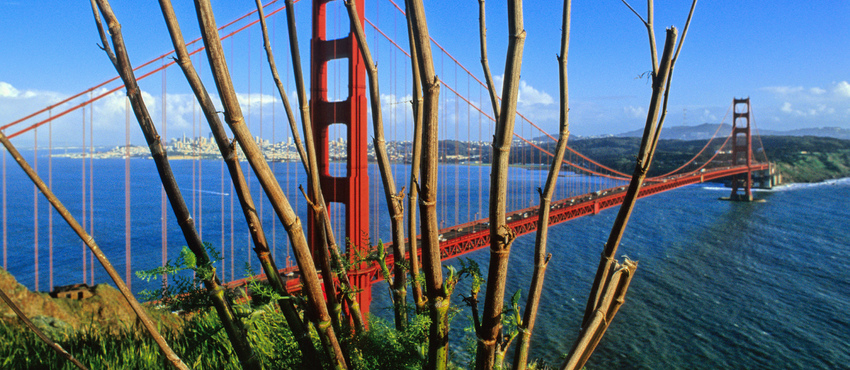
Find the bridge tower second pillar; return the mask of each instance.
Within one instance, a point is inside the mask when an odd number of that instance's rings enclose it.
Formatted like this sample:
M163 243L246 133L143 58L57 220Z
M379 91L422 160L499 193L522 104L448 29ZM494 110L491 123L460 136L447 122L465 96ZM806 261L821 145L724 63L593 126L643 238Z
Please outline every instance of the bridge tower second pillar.
M345 240L337 234L337 243L346 248L347 254L352 260L369 247L369 204L367 150L367 107L364 63L359 52L357 41L350 30L345 37L328 40L326 31L327 13L326 5L332 0L314 0L312 8L311 71L311 115L322 191L329 208L332 202L344 205L344 211L336 207L327 210L331 212L344 212ZM329 137L329 128L332 124L345 127L346 174L339 177L332 176L329 171L330 161L329 150L332 143ZM347 62L347 68L343 67L333 75L344 79L347 74L348 96L343 98L335 97L334 101L328 100L328 64L331 60ZM371 282L366 273L366 266L353 266L353 271L361 272L350 274L351 281L360 289L358 300L364 314L368 312L371 298ZM312 216L308 218L308 231L310 243L314 250L320 244L318 229L322 225L315 225ZM364 20L363 0L356 0L361 24ZM347 81L336 81L343 84Z
M751 188L752 184L752 145L750 123L751 113L750 100L749 98L738 99L734 98L733 103L732 155L732 166L746 165L748 168L747 174L740 174L732 176L730 200L747 201L753 201ZM743 194L739 192L743 190Z

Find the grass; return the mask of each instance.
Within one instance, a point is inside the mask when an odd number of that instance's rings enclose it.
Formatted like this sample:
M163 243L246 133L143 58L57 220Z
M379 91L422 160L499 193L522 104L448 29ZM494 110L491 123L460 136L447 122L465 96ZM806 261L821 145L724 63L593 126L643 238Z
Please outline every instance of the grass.
M178 324L159 325L159 330L178 356L191 368L208 369L242 369L215 311L202 299L204 295L191 294L198 284L190 279L174 286L178 292L163 290L152 295L160 299L159 309L151 310L154 315L163 318L172 316L172 309L190 313L164 321ZM343 329L340 339L351 369L359 370L374 369L398 370L423 368L425 364L430 321L427 315L413 315L405 331L396 330L393 323L374 316L369 318L369 329L357 337L350 329ZM55 341L89 369L152 369L169 368L169 364L155 343L139 325L127 322L124 327L91 326L86 329L66 334L57 334ZM252 288L254 299L249 302L233 306L246 327L250 344L259 360L267 369L301 369L301 355L300 350L289 329L284 315L277 310L274 301L279 298L261 284L254 284ZM0 369L75 369L73 365L57 354L25 327L0 320ZM467 353L474 353L474 334L470 327L466 334ZM310 331L316 348L322 348L314 329ZM179 267L186 262L184 258L173 263ZM452 362L448 367L454 369L463 368ZM157 271L141 272L156 277ZM452 317L460 311L455 306ZM549 368L545 366L531 366L538 369Z
M168 363L154 342L143 332L128 326L114 334L95 328L74 333L56 342L90 369L150 369L169 368ZM360 336L345 338L343 345L349 348L351 368L356 369L418 369L422 367L427 347L427 333L429 322L427 316L416 316L406 333L397 331L392 324L374 316L370 320L370 329ZM191 315L179 330L163 331L163 335L178 355L192 368L241 369L231 346L214 310L208 309ZM244 320L249 329L249 340L256 354L266 368L287 369L299 368L301 361L300 351L289 330L282 314L266 305L256 309L246 309ZM0 369L74 369L73 365L59 356L27 329L0 320L0 337L4 342L0 349ZM314 336L315 345L320 348L318 338Z
M57 342L65 349L90 369L126 368L131 369L151 369L168 368L168 363L156 345L146 334L128 327L115 334L108 333L103 329L93 328L75 333ZM218 319L212 310L199 312L187 320L180 331L164 331L163 335L178 355L192 368L241 369ZM249 339L263 363L270 368L296 368L300 363L300 353L281 314L255 310L249 317ZM0 369L74 369L73 365L61 358L31 332L21 327L0 321L0 336L5 344L0 348Z

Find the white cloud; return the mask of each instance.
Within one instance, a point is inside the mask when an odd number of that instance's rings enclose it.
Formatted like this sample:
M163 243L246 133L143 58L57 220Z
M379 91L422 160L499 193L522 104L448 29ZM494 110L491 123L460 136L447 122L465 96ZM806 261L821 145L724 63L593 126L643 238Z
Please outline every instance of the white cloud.
M836 84L833 90L835 94L841 97L843 97L850 98L850 83L847 82L849 81L841 81Z
M245 94L243 93L237 93L237 98L239 102L242 109L247 110L248 108L255 109L260 108L261 105L264 106L277 102L277 98L274 96L266 94L254 93Z
M799 93L805 90L802 86L769 86L762 89L777 95L786 95Z
M4 132L8 135L13 134L24 128L34 124L43 122L50 117L73 105L79 104L81 98L64 104L47 111L47 107L60 101L66 97L62 94L54 92L23 89L19 89L7 82L0 81L0 126L17 121L40 110L45 109L41 114L37 114L15 126L10 127ZM24 138L13 140L17 142L28 140L24 134ZM63 117L63 121L69 121L71 117ZM74 116L77 122L79 122L79 116Z
M521 80L520 83L517 101L518 105L523 106L541 105L545 106L554 104L554 100L548 93L536 89L523 80ZM504 75L493 76L493 78L496 89L500 97L504 80Z
M17 97L19 93L17 89L16 89L10 84L6 82L0 81L0 98L12 98Z
M637 107L633 106L628 106L623 108L628 117L637 118L645 117L646 113L644 107L640 106Z
M768 119L778 122L784 122L785 126L791 127L810 126L814 125L821 126L841 126L846 127L850 119L850 98L850 83L846 81L841 81L828 86L815 86L811 87L793 86L778 86L766 87L762 89L772 95L776 99L772 111L775 116Z
M701 122L714 122L718 121L717 115L713 114L710 109L704 109L701 117Z
M14 99L18 100L18 104L21 104L20 101L26 99L42 102L44 102L44 107L60 100L60 94L52 92L48 92L29 90L20 91L9 83L0 80L0 99L7 101Z
M525 81L520 81L520 89L518 99L518 103L524 105L550 105L554 103L553 98L548 94L546 92L540 91L527 84Z

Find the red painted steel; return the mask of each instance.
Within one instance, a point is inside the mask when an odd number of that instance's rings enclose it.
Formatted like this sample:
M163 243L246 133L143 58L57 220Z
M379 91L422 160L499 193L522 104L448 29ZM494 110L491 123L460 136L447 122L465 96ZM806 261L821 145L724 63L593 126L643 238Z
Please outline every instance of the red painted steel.
M549 226L572 220L584 216L595 214L603 210L621 205L625 196L626 185L552 202L549 220ZM441 260L448 260L489 246L489 219L481 219L476 221L454 226L440 230L441 240ZM756 163L749 166L722 167L710 170L696 171L653 182L648 182L641 188L639 199L681 187L754 171L769 170L769 163ZM512 212L507 215L508 225L517 236L528 234L536 231L539 207L535 206ZM373 283L384 280L375 263L360 268L358 276L359 282L363 283L367 281ZM300 285L297 279L290 279L287 284L287 289L291 292L300 291ZM245 285L245 278L226 284L229 288ZM386 259L387 266L392 266L395 258L389 254ZM294 268L281 270L282 274L298 273ZM260 274L251 279L264 279ZM392 243L387 243L384 247L388 248Z
M584 216L598 213L603 210L621 205L625 196L626 185L552 202L549 221L550 226ZM489 246L489 219L482 219L477 221L440 230L440 234L446 239L441 241L441 259L446 260ZM702 171L696 171L653 182L648 182L641 188L639 199L680 187L753 171L769 170L769 163L759 163L748 166L725 167ZM524 235L536 231L539 207L535 206L512 212L507 215L508 225L517 236ZM394 262L393 256L389 255L386 260L387 265L391 267ZM379 273L374 276L375 281L383 280Z
M311 113L322 192L327 203L335 202L345 205L345 237L352 242L347 247L350 256L355 256L369 247L369 195L367 165L367 106L365 86L365 68L356 40L351 32L345 37L328 41L326 36L327 4L330 0L314 0L311 47ZM329 171L329 125L340 124L346 127L347 157L345 177L333 177ZM343 59L348 60L348 97L341 101L328 102L328 61ZM351 278L360 290L358 298L362 310L368 313L371 296L371 285L363 274L370 267L364 264L356 267ZM316 246L318 233L314 232L316 226L311 215L308 219L308 237L312 246ZM363 0L357 0L360 22L364 21ZM342 239L338 237L337 243L343 245Z
M749 97L742 99L733 99L733 125L731 137L732 143L732 166L745 165L751 168L752 160L752 145L750 125L750 114L751 110ZM731 186L732 187L730 199L733 200L753 201L751 189L752 179L752 171L746 171L745 174L737 174L732 177ZM744 193L739 194L739 187L743 187ZM743 139L738 135L744 135Z

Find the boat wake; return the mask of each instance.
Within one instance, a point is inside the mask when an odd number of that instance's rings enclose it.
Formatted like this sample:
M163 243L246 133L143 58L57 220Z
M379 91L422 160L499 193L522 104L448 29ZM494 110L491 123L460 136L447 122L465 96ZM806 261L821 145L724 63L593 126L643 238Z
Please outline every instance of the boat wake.
M754 192L779 192L822 187L829 186L850 186L850 176L849 178L833 179L815 183L795 183L779 185L771 189L759 189L755 188L751 190ZM730 191L731 188L723 186L705 186L701 189L712 191Z
M195 192L207 194L218 195L228 196L231 194L227 193L224 193L212 191L204 190L194 190Z

